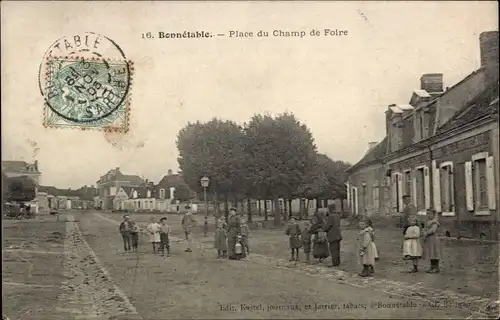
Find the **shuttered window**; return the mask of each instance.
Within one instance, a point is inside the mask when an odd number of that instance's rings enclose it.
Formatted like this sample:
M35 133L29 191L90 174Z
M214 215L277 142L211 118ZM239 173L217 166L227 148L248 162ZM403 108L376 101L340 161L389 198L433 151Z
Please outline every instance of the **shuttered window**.
M369 203L367 187L368 186L364 185L362 187L363 206L364 213L366 213L368 209Z
M407 195L411 196L412 194L412 184L411 171L409 170L404 172L404 185L405 187L404 194Z
M357 215L359 214L358 197L357 187L353 187L352 189L352 193L353 205L355 215Z
M450 213L454 212L454 188L453 184L454 180L453 164L445 164L447 165L442 165L439 171L440 185L441 211Z
M467 207L469 211L473 211L477 215L489 215L491 210L496 210L495 179L493 157L488 157L488 153L485 152L474 155L471 161L465 163L465 172L466 182L465 180Z
M417 192L416 197L416 201L417 211L421 211L425 209L425 198L424 177L424 169L422 168L418 168L415 173L416 187L416 192Z
M374 185L372 190L373 204L373 208L374 210L378 210L379 208L379 187L376 185Z
M473 169L473 182L474 198L474 202L475 208L480 210L488 208L488 192L487 188L486 167L486 159L479 159L474 161L472 171Z

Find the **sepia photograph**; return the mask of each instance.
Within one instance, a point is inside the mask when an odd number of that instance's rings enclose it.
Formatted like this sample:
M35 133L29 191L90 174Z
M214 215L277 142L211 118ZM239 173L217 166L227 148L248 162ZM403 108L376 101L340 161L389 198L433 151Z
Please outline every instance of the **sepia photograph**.
M498 1L1 1L2 320L155 320L178 319L498 319L500 315L500 275L499 54Z

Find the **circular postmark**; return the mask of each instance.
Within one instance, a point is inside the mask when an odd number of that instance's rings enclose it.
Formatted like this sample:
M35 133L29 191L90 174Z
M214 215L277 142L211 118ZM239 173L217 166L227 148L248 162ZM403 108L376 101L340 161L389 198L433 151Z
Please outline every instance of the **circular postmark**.
M131 73L133 69L131 62L127 60L121 48L112 40L107 37L94 33L86 32L86 33L60 38L50 46L44 56L39 69L39 83L40 91L45 100L45 105L56 115L71 123L95 125L106 125L128 112L127 106L131 82Z

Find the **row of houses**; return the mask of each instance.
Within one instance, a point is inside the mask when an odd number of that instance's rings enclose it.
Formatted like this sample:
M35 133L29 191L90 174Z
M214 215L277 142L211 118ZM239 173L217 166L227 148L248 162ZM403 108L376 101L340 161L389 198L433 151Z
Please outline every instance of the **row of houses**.
M170 169L157 185L137 175L127 175L122 173L118 166L114 169L110 170L100 178L97 182L98 195L94 198L94 206L103 210L121 210L144 211L176 211L177 202L174 199L174 193L176 189L182 186L190 193L192 198L196 197L196 193L189 190L188 186L184 181L181 174L177 173L174 174Z
M40 181L41 173L39 169L38 162L35 160L32 164L25 161L2 161L2 176L8 178L23 178L30 179L35 185L35 197L32 201L28 202L33 212L38 213L50 212L54 210L77 209L89 209L93 207L93 200L96 195L96 189L92 186L89 187L85 186L75 190L70 189L62 189L51 186L46 186L40 185Z
M452 236L498 239L499 203L499 132L498 31L482 32L479 38L481 67L450 88L443 88L443 77L441 73L424 74L420 79L421 87L412 92L408 103L390 104L385 112L386 136L379 144L371 142L365 156L348 170L347 194L350 213L354 215L393 215L403 212L403 195L410 196L420 215L426 215L426 209L435 209L439 214L443 233Z

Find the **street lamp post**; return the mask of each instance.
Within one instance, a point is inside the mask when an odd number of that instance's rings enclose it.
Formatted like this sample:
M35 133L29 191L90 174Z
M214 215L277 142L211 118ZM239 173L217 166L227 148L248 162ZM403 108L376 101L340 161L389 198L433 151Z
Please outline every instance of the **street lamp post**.
M205 208L204 227L204 233L205 237L207 236L208 228L208 207L207 192L207 188L209 185L210 179L206 176L204 176L200 181L202 186L204 190L204 196Z

